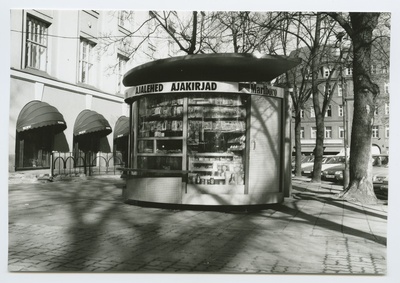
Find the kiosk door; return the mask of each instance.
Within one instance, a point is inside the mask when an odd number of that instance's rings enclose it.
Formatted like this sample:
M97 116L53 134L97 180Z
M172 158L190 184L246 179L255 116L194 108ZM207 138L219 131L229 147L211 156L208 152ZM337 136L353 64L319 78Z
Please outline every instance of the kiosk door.
M248 154L249 158L248 175L248 193L261 198L269 193L277 193L281 191L281 184L280 180L281 172L281 157L282 151L281 146L283 133L282 132L282 99L257 95L251 95L251 111L249 127L250 128L248 136L249 140L248 144L249 148Z

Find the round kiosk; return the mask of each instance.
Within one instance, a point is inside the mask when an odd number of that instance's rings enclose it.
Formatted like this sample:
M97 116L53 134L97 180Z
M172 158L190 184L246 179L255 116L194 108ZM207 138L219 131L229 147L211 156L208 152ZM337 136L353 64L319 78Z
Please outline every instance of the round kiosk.
M203 54L177 57L159 60L144 64L132 69L125 74L123 81L124 85L130 87L126 92L125 100L130 106L130 137L128 151L127 183L123 191L124 201L133 203L144 202L189 205L257 205L283 202L284 196L289 196L291 187L291 178L290 113L288 103L288 94L281 88L270 86L270 81L297 65L299 61L273 56L264 56L259 58L249 54Z

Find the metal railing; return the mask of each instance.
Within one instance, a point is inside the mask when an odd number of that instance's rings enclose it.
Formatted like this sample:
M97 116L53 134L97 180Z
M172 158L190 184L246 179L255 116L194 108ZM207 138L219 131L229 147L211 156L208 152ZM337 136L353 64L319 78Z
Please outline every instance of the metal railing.
M85 153L83 152L76 153L70 152L52 152L51 157L51 176L63 175L74 176L83 174L87 176L96 175L114 175L121 174L123 171L116 169L125 167L121 154L97 152L98 153L90 152Z

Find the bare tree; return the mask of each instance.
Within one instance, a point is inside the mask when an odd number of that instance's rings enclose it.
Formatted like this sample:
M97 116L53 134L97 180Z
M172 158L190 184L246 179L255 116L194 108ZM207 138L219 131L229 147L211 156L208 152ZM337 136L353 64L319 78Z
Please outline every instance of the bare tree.
M301 123L301 118L300 113L304 110L311 95L316 122L317 136L316 138L313 181L320 182L322 160L324 149L324 125L325 115L331 102L333 94L338 82L338 70L342 63L343 65L342 54L336 55L335 48L333 44L339 31L334 22L328 20L329 18L321 13L305 13L297 12L295 13L285 14L286 20L290 24L285 27L281 27L283 33L288 34L296 38L296 45L291 47L295 49L290 55L301 58L303 63L286 74L287 85L294 89L291 93L293 104L295 123L296 174L297 176L301 175L301 141L300 137ZM321 68L329 65L329 77L322 76ZM321 92L321 84L325 84L324 90ZM282 45L287 45L287 42Z

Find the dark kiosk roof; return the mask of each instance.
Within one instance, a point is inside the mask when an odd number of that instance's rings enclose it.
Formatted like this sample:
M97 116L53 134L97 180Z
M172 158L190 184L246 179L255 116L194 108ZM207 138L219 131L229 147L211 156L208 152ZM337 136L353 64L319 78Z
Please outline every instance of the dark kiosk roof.
M88 134L92 134L96 133L100 136L105 136L111 133L112 130L108 122L104 117L104 116L100 114L95 111L89 110L83 110L78 116L75 122L73 134L76 136Z
M280 56L265 55L259 58L251 54L225 53L227 54L208 54L190 55L170 58L153 61L133 68L124 75L123 82L124 86L135 86L145 84L160 82L201 80L218 81L241 82L263 82L270 81L283 73L299 64L298 60Z
M36 129L41 127L52 126L55 130L55 132L60 132L66 129L67 126L62 114L54 107L45 102L37 101L36 100L28 103L21 111L18 117L16 129L18 133L27 130Z
M129 118L125 116L121 116L117 121L115 126L114 133L114 139L124 137L129 135Z

